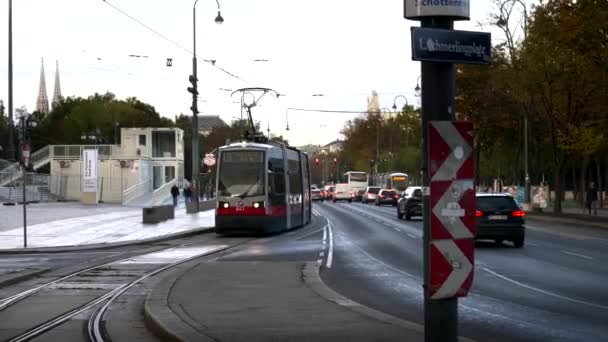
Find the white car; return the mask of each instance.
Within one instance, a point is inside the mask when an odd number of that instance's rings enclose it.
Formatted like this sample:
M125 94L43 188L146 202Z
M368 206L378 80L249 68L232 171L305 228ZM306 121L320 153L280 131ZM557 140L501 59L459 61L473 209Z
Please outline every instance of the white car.
M336 184L335 187L333 197L332 199L334 203L335 202L341 200L352 202L352 199L354 196L352 192L349 184Z

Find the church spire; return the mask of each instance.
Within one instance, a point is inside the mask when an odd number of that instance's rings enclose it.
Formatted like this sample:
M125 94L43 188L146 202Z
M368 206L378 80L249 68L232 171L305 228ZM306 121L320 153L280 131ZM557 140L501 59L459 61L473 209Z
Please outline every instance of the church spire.
M49 113L49 102L47 96L45 77L44 68L44 62L42 58L41 67L40 80L39 87L39 91L37 100L36 105L36 111L43 113Z
M57 103L61 100L62 96L61 92L60 77L58 63L58 61L56 61L56 65L55 80L53 97L52 102L52 107L54 108Z

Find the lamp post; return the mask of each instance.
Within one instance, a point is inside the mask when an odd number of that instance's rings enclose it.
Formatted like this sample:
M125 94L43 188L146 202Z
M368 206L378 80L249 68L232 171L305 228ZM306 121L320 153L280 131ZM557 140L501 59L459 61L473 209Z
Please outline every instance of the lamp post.
M21 131L20 148L21 156L20 160L22 171L22 189L23 221L23 238L24 248L27 248L27 211L26 207L27 203L26 188L26 170L30 162L29 158L30 158L31 145L29 139L28 129L37 127L37 123L31 116L25 113L19 117L20 123L19 123Z
M416 82L416 87L414 89L416 96L421 96L421 88L420 84L421 76L423 75L419 75Z
M528 113L526 108L523 108L524 129L524 170L525 192L525 203L530 203L530 188L529 159L529 142ZM523 6L524 16L524 40L528 39L527 38L528 32L528 15L527 6L525 2L521 0L510 0L513 6L517 3ZM502 17L498 20L507 26L508 22L501 16ZM500 12L503 13L504 6L508 3L504 2L501 6Z
M193 196L197 213L200 209L199 204L199 193L200 193L198 181L200 170L198 119L198 93L197 84L198 80L197 75L197 65L196 42L196 6L199 0L195 0L193 7L193 48L192 71L192 75L190 75L189 80L192 86L187 89L192 95L192 104L191 109L193 114L192 125L192 182L194 185L194 189ZM220 5L218 0L216 1L218 8L218 13L215 19L216 24L220 24L224 22L224 20L220 12Z
M8 136L7 159L15 158L14 134L13 111L13 69L12 36L12 0L9 0L8 3L8 116L9 120L8 127Z
M405 104L402 108L402 113L408 106L409 108L409 102L407 98L403 95L397 95L394 99L393 105L392 108L396 111L398 107L397 108L396 102L398 98L402 98L405 100ZM409 130L406 130L406 147L408 147L409 143Z

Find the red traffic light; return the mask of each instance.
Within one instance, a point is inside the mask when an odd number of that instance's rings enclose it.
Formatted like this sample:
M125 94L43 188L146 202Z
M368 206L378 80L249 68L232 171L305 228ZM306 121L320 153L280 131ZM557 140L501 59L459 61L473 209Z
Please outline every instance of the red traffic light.
M319 158L315 158L314 162L316 162L314 163L318 165L320 162Z

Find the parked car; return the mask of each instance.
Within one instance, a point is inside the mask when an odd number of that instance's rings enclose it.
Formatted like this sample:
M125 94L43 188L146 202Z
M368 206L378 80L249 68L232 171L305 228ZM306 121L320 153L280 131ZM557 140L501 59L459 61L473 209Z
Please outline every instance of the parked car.
M336 184L335 187L334 193L332 198L333 202L335 202L339 200L344 200L352 203L352 199L354 196L350 189L350 185L348 184Z
M366 203L373 202L376 200L378 193L381 189L382 188L374 186L370 186L365 189L361 199L362 203Z
M311 199L314 201L324 201L323 191L315 186L311 186Z
M422 216L422 191L421 187L416 186L408 187L402 192L397 205L397 217L400 219L406 218L404 219L409 220L414 216Z
M396 206L398 202L399 196L395 190L389 189L381 189L376 198L375 203L377 205L387 204L391 204L394 206Z
M476 196L476 209L477 232L476 239L493 239L497 244L501 244L505 240L512 241L515 247L519 248L523 247L525 238L525 213L513 197L509 193L499 194L485 194L478 193Z

